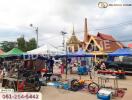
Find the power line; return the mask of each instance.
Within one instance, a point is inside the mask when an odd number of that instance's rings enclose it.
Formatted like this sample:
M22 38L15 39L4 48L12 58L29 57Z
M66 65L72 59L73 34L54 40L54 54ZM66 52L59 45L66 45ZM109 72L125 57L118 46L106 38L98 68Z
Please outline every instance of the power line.
M91 31L102 30L109 29L117 27L118 26L115 25L111 26L105 27L94 29ZM120 24L116 24L119 26L123 26L128 24L132 24L132 22L128 22L130 23L126 23L122 24L124 23Z
M121 26L128 25L128 24L132 24L132 20L125 22L113 25L110 25L105 27L95 28L94 30L94 28L88 31L93 31L102 30L114 28ZM76 31L76 33L81 33L85 31L83 31Z
M107 27L94 28L96 29L88 30L91 31L103 30L107 29L116 28L118 26L124 26L122 25L132 24L132 20L128 20L130 21L123 22L118 24L106 26ZM49 38L43 40L45 41L50 40L54 38L57 38L59 35L59 37L63 35L59 34L56 34L56 36ZM81 33L85 31L83 31L76 31L76 33ZM53 32L53 34L54 34L54 33Z
M54 46L54 45L48 42L45 42L54 48L58 50L61 50L57 47L59 46ZM41 46L45 45L46 44L42 44Z
M117 40L113 40L105 39L100 39L103 40L107 40L113 42L131 42L132 40L119 40L121 41Z
M45 41L57 38L61 36L62 35L59 36L58 34L57 36L53 36L49 38L43 39L41 39ZM41 40L40 38L39 40Z
M45 41L53 39L60 37L62 37L62 34L56 34L56 36L53 36L49 38L43 39ZM65 35L67 35L66 33ZM54 33L53 32L53 34L54 34Z
M130 21L119 23L120 24L111 25L104 27L96 28L89 31L103 30L107 29L116 28L118 25L118 27L121 26L129 24L132 24L132 20L128 20ZM44 41L45 41L57 38L61 36L61 34L57 34L57 35L50 38L44 39ZM131 42L132 40L128 40L116 41L110 40L108 41L115 42ZM79 31L75 33L81 33L85 31ZM106 40L106 39L105 38L105 40Z

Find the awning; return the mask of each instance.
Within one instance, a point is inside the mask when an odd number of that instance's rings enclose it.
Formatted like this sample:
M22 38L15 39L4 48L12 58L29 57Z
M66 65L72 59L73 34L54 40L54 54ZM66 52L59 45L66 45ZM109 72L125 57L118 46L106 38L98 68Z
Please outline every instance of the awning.
M96 56L103 55L109 55L107 53L100 51L94 51L89 54L91 54Z
M123 48L119 49L113 52L108 54L110 56L132 56L132 50L129 48Z
M25 53L21 50L17 48L13 48L13 49L1 55L0 56L0 57L4 57L3 58L5 57L14 56L19 56L24 54Z

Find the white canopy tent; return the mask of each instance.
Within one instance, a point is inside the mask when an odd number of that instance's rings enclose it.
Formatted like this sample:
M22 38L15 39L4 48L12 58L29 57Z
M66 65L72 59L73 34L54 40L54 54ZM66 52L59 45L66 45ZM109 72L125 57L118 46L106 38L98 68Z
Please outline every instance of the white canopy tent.
M50 45L46 45L42 46L36 49L29 51L26 52L29 54L37 54L48 55L52 55L63 54L64 52Z

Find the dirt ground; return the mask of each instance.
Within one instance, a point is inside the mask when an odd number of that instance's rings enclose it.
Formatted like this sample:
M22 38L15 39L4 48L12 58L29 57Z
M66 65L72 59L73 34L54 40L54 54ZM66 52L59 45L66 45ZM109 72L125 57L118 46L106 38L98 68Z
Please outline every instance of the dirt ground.
M41 92L43 96L43 100L98 100L96 96L96 95L91 94L87 92L82 91L74 92L65 90L52 87L48 86L44 86L46 87L42 87ZM132 100L132 76L126 76L126 79L122 80L120 80L122 79L118 80L118 87L121 88L127 88L127 92L126 90L125 94L123 98L115 98L112 100ZM68 78L72 77L73 78L78 78L79 80L79 76L77 75L71 75L69 76L68 77ZM87 79L85 80L89 79L89 76L88 75L80 77L83 79ZM95 78L94 81L97 82L97 78ZM65 76L62 77L65 78ZM111 83L110 83L111 85L113 84Z

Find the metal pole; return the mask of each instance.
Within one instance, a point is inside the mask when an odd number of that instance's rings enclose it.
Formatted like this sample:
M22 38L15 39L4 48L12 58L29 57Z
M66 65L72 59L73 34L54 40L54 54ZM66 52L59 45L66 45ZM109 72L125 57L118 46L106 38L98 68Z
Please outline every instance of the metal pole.
M36 31L37 39L37 49L38 47L38 27L36 27Z
M65 50L65 35L66 34L62 33L63 39L63 44L62 42L64 52Z
M66 53L66 61L65 59L66 63L66 77L65 77L67 80L67 71L68 61L67 48L67 44L65 44L65 34L68 34L65 32L61 31L63 38L63 47Z
M67 69L68 65L68 59L67 48L67 43L66 45L66 80L67 78L67 73L68 67Z
M36 33L37 39L36 37L37 47L38 49L38 27L34 27L33 24L30 24L30 27L34 28Z

